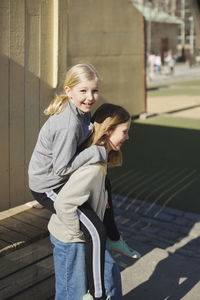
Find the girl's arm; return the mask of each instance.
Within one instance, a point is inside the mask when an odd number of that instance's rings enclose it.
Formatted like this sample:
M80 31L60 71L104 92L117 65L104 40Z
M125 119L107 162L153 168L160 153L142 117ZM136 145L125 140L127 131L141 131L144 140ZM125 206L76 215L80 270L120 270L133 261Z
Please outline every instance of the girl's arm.
M53 150L53 165L54 173L60 176L64 176L68 175L76 170L81 166L86 165L93 164L99 162L106 162L106 151L105 147L93 145L93 146L87 148L78 154L76 156L76 152L78 147L78 138L74 131L75 130L63 129L56 133L54 140L53 147L52 152Z
M69 173L70 173L82 166L86 166L92 164L94 164L100 162L106 162L107 158L107 155L106 150L104 146L100 146L94 145L87 148L75 155L69 163L68 165L68 169Z
M80 228L79 219L77 213L77 207L82 205L84 202L88 201L92 191L98 184L102 179L103 174L101 170L101 166L96 164L91 166L83 167L79 169L71 175L68 181L59 193L54 204L57 216L61 222L65 224L66 227L69 234L75 238L80 236Z

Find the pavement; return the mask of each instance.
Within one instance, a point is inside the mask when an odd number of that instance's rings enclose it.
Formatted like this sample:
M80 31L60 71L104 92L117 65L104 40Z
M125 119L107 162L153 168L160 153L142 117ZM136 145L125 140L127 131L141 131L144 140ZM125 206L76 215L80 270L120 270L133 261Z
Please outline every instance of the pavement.
M162 72L160 74L156 74L156 73L150 76L147 76L147 83L149 84L160 83L175 82L182 81L186 80L187 81L195 79L199 80L200 78L200 64L197 64L191 67L189 67L187 63L178 63L175 65L174 72L172 75L170 74L167 66L163 66L162 68Z
M114 195L114 200L116 220L118 226L129 246L141 253L142 257L137 260L132 259L113 252L121 271L123 291L123 299L128 300L163 300L167 299L174 300L180 299L189 300L200 300L200 266L199 262L200 258L200 214L191 213L168 207L163 207L157 204L154 204L121 196Z

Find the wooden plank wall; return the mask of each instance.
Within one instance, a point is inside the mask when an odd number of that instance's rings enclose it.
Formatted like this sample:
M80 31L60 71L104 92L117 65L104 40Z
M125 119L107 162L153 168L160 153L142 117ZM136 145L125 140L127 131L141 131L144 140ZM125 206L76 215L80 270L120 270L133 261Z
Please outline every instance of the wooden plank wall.
M0 3L0 84L1 88L0 105L0 132L1 146L0 150L1 154L0 157L0 176L1 204L1 208L7 208L9 203L8 204L9 194L9 126L8 128L9 120L9 79L8 81L9 75L9 29L8 25L9 21L9 2L5 0L1 0Z
M25 203L33 199L29 191L27 170L31 154L35 145L39 130L46 119L43 112L52 98L57 87L63 91L62 85L67 68L76 63L85 61L93 63L103 77L102 90L102 101L114 102L124 106L132 113L136 115L144 111L145 107L145 83L144 52L143 17L128 0L107 1L103 0L14 0L0 0L0 88L1 92L0 101L0 138L1 142L0 163L0 189L1 193L0 206L0 211Z
M0 87L1 91L0 128L1 149L0 162L0 188L1 192L0 211L13 207L26 202L32 200L30 193L27 186L27 169L31 154L37 138L38 132L45 119L43 115L43 111L51 99L53 94L53 33L54 29L53 18L55 0L0 0Z

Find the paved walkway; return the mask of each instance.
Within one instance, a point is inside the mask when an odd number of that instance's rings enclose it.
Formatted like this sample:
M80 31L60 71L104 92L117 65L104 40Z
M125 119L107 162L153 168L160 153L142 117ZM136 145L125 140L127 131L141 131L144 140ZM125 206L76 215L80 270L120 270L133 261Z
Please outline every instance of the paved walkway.
M114 254L121 268L123 287L124 299L136 300L158 300L171 299L200 300L200 266L199 262L200 256L200 215L192 213L185 212L175 209L154 204L152 209L152 203L145 203L141 201L123 197L115 196L115 206L116 218L119 229L123 232L125 238L131 246L140 252L142 256L137 262L122 255Z
M163 67L162 72L161 74L156 74L151 77L148 77L147 79L147 83L151 84L158 83L162 83L180 81L187 80L187 81L195 79L199 80L200 78L200 65L196 65L190 68L187 63L177 63L175 67L174 74L172 75L171 76L168 72L168 67L166 66Z

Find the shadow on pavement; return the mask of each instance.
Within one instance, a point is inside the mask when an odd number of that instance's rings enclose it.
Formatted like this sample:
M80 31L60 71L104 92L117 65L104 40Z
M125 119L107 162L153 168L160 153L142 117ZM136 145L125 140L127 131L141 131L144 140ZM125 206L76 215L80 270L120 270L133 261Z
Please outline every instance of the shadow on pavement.
M183 297L191 291L200 280L200 267L196 260L192 258L187 258L178 255L179 249L174 253L168 253L168 257L162 260L157 264L155 269L152 274L147 281L143 282L124 296L123 299L128 300L140 299L145 300L174 300L183 299ZM195 300L199 299L199 289L193 289L191 296L187 299L191 299ZM194 242L200 243L200 238L197 238ZM137 274L133 274L133 276L137 276Z

